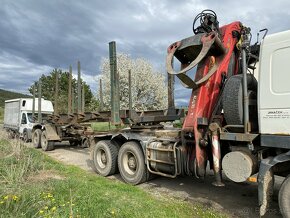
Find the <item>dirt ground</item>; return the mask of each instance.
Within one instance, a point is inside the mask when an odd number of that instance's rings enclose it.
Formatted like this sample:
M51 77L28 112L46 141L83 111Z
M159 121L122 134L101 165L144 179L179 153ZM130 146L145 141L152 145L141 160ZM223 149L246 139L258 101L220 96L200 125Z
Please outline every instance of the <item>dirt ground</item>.
M244 183L238 184L225 179L226 187L215 187L210 184L214 181L213 175L209 172L205 182L192 177L181 177L174 179L159 177L146 183L139 185L139 187L157 196L165 194L173 198L179 198L188 201L198 202L209 207L212 207L227 214L231 217L259 217L259 215L257 184L253 183ZM85 149L73 147L69 147L67 144L63 143L57 145L55 150L47 152L48 155L64 163L78 166L83 169L92 172L89 149ZM275 178L276 180L274 200L268 213L265 217L273 218L277 217L281 217L277 201L277 196L279 187L283 179L279 178ZM110 179L116 179L122 181L121 175L107 177Z

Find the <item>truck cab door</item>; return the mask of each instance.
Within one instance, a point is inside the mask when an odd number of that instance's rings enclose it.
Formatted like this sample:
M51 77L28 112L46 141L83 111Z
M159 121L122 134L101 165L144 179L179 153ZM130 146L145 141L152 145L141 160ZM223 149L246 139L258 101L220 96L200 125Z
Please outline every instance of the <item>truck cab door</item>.
M290 31L285 31L265 37L264 41L261 45L259 73L259 91L258 95L259 113L259 123L260 133L265 134L286 135L290 135L290 87L289 83L290 79Z
M26 113L22 113L21 118L20 126L19 130L20 136L22 136L25 128L26 130L28 127L28 122Z

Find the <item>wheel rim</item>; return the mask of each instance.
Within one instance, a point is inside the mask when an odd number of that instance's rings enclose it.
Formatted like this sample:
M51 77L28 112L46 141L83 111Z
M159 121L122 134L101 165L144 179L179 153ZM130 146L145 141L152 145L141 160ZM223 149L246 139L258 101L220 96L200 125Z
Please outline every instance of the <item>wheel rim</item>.
M122 158L122 162L125 172L129 174L129 175L133 175L137 172L138 168L138 162L135 155L131 152L129 151L125 153Z
M96 151L96 159L95 157L98 166L103 169L106 168L107 164L107 159L108 161L107 155L104 149L100 148Z

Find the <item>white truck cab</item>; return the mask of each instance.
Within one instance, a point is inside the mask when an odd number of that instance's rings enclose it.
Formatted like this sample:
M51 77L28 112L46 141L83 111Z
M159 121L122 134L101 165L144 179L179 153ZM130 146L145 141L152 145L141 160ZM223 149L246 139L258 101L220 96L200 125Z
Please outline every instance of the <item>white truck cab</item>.
M259 86L258 90L259 122L260 134L290 135L290 87L289 83L290 79L290 30L266 36L261 45L259 68Z
M14 136L17 135L22 138L26 141L31 140L31 131L37 120L34 120L32 116L33 99L27 98L21 98L19 99L5 100L4 121L4 127L8 132ZM41 109L42 109L41 113L45 115L46 114L52 114L54 110L53 111L53 106L51 101L41 99ZM35 99L35 112L37 116L38 109L38 99Z

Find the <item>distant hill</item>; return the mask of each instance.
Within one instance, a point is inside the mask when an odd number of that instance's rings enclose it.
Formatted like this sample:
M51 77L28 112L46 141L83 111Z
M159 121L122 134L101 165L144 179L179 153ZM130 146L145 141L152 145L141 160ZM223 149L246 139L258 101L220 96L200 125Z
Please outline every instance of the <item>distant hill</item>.
M0 90L0 107L4 108L5 99L6 100L18 98L29 98L33 96L31 96L19 93L9 91L1 89Z

